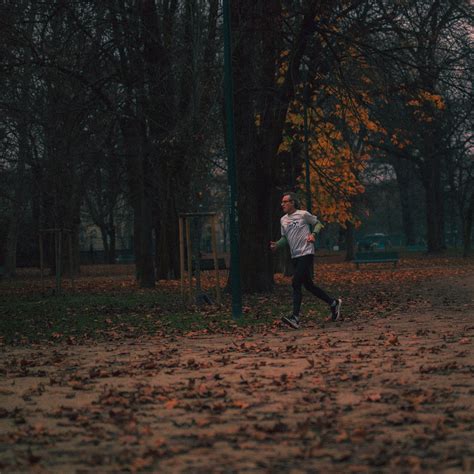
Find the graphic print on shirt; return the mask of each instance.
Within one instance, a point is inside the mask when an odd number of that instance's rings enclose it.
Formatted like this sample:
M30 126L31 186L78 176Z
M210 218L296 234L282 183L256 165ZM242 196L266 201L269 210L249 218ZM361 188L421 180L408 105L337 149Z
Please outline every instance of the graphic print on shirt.
M293 221L289 223L287 227L288 229L292 229L292 228L300 226L298 222L297 221Z

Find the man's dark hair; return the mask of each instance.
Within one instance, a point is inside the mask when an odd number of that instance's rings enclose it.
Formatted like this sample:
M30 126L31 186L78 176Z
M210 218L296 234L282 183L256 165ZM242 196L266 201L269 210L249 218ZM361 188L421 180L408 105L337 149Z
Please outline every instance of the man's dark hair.
M296 193L290 191L288 192L284 192L282 195L282 197L287 196L289 196L290 200L294 202L294 205L296 209L299 209L299 199Z

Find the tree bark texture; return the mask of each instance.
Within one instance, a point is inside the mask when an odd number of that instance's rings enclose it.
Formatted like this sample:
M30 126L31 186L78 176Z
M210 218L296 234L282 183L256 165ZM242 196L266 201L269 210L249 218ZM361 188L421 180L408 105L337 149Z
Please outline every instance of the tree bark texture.
M413 165L408 160L394 159L393 162L397 178L397 183L399 191L403 230L404 230L405 240L405 245L414 245L416 241L415 219L413 211L413 189L416 178L414 174L415 172Z
M275 226L273 209L279 190L275 190L275 178L276 158L282 136L289 104L294 96L294 81L299 75L299 68L308 38L314 24L315 2L311 2L295 36L289 68L282 83L278 83L278 62L282 38L280 34L282 6L278 0L266 1L243 0L231 3L231 16L233 35L234 93L238 198L242 289L246 292L270 291L273 286L273 261L269 248Z

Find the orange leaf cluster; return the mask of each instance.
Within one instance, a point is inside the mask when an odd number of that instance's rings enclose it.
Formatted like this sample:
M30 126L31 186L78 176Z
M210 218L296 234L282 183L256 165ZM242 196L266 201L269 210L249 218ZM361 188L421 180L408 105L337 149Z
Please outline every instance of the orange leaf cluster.
M345 96L335 88L329 88L320 93L330 95L333 101L323 109L319 107L307 109L308 116L309 156L311 164L311 192L314 197L316 214L328 222L337 222L344 224L348 221L359 224L353 210L353 198L366 190L359 179L370 158L371 148L364 137L371 133L387 134L385 130L377 122L370 118L368 109L369 97L362 92L357 99ZM292 127L293 134L284 140L280 150L289 149L294 139L304 143L303 105L295 100L289 113L288 120ZM319 98L317 94L311 98L311 103L316 104ZM303 172L302 183L306 179Z

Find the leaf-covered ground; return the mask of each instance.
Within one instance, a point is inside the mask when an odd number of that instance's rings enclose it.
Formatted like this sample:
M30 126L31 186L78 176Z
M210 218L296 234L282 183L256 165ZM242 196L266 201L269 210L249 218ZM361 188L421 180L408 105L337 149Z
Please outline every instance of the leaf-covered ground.
M317 271L321 284L344 295L345 320L335 324L324 320L325 308L305 297L303 328L296 331L280 326L277 316L289 303L288 280L280 276L276 294L245 299L246 324L222 324L223 308L189 309L181 314L201 322L180 327L170 314L178 308L179 292L169 287L172 300L151 300L148 293L118 310L103 299L90 314L75 300L66 300L66 309L78 304L68 318L86 318L83 329L104 310L104 326L97 326L100 337L67 332L79 326L65 326L65 333L46 334L38 339L17 337L3 343L0 354L0 471L5 472L335 472L474 472L474 270L473 261L429 259L403 263L398 270L371 265L358 272L345 263L320 265ZM84 275L77 285L79 295L91 293L136 295L126 277L101 275ZM25 305L24 321L33 316L28 304L34 304L36 279L24 277L27 285L2 284L7 301L15 293ZM141 326L126 317L129 311L149 317L150 325ZM50 315L51 326L58 322Z

